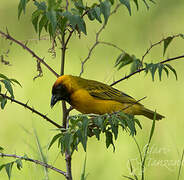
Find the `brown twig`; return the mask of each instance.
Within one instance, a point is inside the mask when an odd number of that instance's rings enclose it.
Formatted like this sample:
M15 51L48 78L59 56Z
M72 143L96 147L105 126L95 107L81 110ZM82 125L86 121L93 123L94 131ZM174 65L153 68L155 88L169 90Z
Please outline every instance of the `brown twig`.
M87 62L90 58L93 51L98 44L103 43L105 42L100 42L99 39L99 37L101 33L105 28L107 24L104 23L101 28L97 31L95 41L94 43L89 50L87 57L81 62L81 72L79 74L80 77L82 75L84 71L84 67ZM117 12L118 8L122 5L120 4L118 4L110 14L110 16Z
M122 81L131 77L132 76L145 70L145 68L140 68L142 69L139 69L134 72L129 74L130 75L125 76L122 78L118 80L113 82L110 86L113 86L118 83ZM180 55L182 56L172 57L174 58L169 58L165 60L160 62L161 64L165 64L164 63L179 59L184 58L184 55Z
M48 168L52 170L65 176L66 178L66 172L63 171L55 167L53 167L53 166L38 160L35 160L27 157L21 156L19 156L15 154L8 154L0 153L0 157L12 157L13 158L22 159L26 161L32 162L36 164L38 164L46 168Z
M106 45L111 46L121 51L122 52L123 52L125 51L116 45L112 43L103 41L99 41L100 44L102 44Z
M27 110L28 108L31 112L36 114L40 116L47 121L52 124L56 127L58 128L62 128L62 126L61 126L49 118L45 115L41 113L33 108L27 105L27 103L23 103L12 98L4 94L0 93L0 97L1 95L2 97L7 99L11 101L11 102L15 102L15 103L20 105L26 108Z
M22 42L15 39L7 32L7 34L1 31L0 30L0 34L7 39L11 40L12 41L20 46L27 51L35 58L46 67L47 67L47 69L51 72L57 77L59 76L48 64L44 61L45 60L41 58L37 55L36 54L36 53L29 48L28 49L27 45L23 44Z
M145 57L150 51L152 48L160 44L168 38L167 36L166 38L164 38L159 41L155 43L150 45L150 46L143 55L141 60L142 64ZM180 37L182 35L180 34L176 34L178 35L169 36L173 39L177 37Z

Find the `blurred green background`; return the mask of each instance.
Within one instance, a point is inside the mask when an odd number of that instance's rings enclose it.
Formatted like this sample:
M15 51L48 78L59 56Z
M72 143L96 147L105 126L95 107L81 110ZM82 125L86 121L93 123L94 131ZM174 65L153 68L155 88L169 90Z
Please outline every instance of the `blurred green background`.
M146 165L145 173L146 179L153 180L157 179L168 180L172 180L177 178L179 163L184 146L183 141L184 113L183 109L184 105L184 74L183 70L184 64L183 58L172 62L171 63L178 73L178 81L176 81L174 75L171 74L168 80L164 74L162 82L157 79L153 83L150 75L147 76L143 73L138 74L131 78L118 84L115 87L138 99L147 96L147 98L142 102L145 106L158 112L166 116L164 120L156 123L156 128ZM133 3L133 15L129 16L127 9L122 6L117 13L110 18L107 27L100 37L101 40L114 43L129 53L141 57L150 45L150 42L156 42L166 36L184 32L184 4L183 0L174 1L170 0L165 1L157 0L156 5L152 4L148 12L143 3L140 3L140 10L137 12ZM9 102L5 109L0 111L0 144L4 149L5 153L21 155L27 154L30 158L41 159L39 154L34 133L35 128L42 146L50 164L59 168L65 170L65 164L64 157L61 156L57 147L57 142L48 152L47 147L48 143L56 133L54 127L41 118L22 107L16 104ZM87 166L88 180L98 180L125 179L121 175L130 175L128 163L130 159L137 174L140 174L138 161L139 157L138 151L135 143L132 138L126 132L122 132L115 143L116 147L116 151L114 154L111 146L107 151L103 135L98 143L95 138L90 138L86 154L80 146L78 153L73 154L72 165L73 175L74 179L79 179L82 170L85 157L87 157ZM16 79L22 84L22 88L15 86L15 98L23 102L29 101L29 105L48 115L52 119L60 124L62 114L60 104L56 105L54 109L50 109L51 88L56 78L42 65L44 76L33 81L33 77L37 74L36 69L36 61L26 51L14 44L11 45L8 59L12 66L6 66L0 63L0 72L8 76ZM60 68L60 51L58 46L55 60L48 51L51 46L49 41L35 41L37 37L33 29L30 16L32 7L28 8L25 16L21 16L20 22L17 18L17 12L18 0L11 1L1 0L0 5L0 29L4 31L7 27L11 35L17 39L23 41L29 40L28 46L36 52L40 57L44 57L48 64L51 65L58 73ZM113 67L116 59L120 52L117 50L103 45L99 45L92 54L91 58L85 66L85 70L83 77L100 81L111 84L114 78L116 80L128 73L129 69L122 70L116 73ZM100 25L95 23L91 23L87 25L88 36L82 35L80 40L77 35L72 37L67 52L65 73L68 74L78 75L81 68L80 62L87 56L88 50L94 42L96 33ZM20 173L15 167L12 173L12 180L20 180L45 179L44 171L42 167L25 162ZM152 122L143 117L139 117L144 129L138 131L136 138L143 152L147 142ZM173 57L183 55L183 51L184 43L182 39L175 39L171 44L167 50L166 57ZM163 46L158 46L147 57L145 60L155 62L163 60ZM9 48L9 42L0 37L0 52L1 54ZM50 180L65 179L62 176L52 171L48 171ZM0 174L0 179L4 180L8 179L4 169ZM0 165L14 159L0 158ZM73 114L79 113L72 110ZM183 173L180 179L184 179Z

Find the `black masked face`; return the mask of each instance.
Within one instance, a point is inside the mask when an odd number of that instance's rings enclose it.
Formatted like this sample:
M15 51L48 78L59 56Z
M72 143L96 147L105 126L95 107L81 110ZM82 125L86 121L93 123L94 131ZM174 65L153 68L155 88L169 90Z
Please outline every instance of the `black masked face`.
M56 101L64 100L68 102L70 102L70 94L67 89L63 84L58 84L57 86L53 86L52 91L51 105L50 103L51 107L52 107L58 102Z

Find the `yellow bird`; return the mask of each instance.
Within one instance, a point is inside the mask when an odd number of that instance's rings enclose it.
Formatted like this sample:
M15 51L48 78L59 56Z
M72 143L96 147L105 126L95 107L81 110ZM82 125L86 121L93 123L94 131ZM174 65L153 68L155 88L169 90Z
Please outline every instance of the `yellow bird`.
M68 102L71 106L82 113L87 114L94 113L92 114L97 114L101 115L107 113L111 113L119 111L123 111L125 113L135 115L141 115L145 116L150 119L153 119L154 115L154 112L146 108L130 96L110 86L100 82L92 80L85 79L80 77L69 75L63 75L58 78L54 84L52 88L51 108L55 105L57 101L64 100ZM156 120L159 120L165 117L157 113L156 114Z

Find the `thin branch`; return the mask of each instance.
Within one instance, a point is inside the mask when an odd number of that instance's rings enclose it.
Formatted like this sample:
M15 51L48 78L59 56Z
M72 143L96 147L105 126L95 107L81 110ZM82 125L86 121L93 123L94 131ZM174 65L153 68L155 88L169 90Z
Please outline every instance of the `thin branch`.
M66 179L68 180L72 180L72 176L71 163L71 159L72 161L71 155L67 152L65 152L65 158L67 171L66 174Z
M128 75L112 83L110 86L113 86L118 83L122 81L131 77L132 76L145 70L145 68L142 68L135 71L136 72L131 73ZM174 58L169 58L165 60L160 62L161 64L165 64L164 63L179 59L184 58L184 55L180 55L182 56L172 57Z
M7 99L10 100L10 101L20 105L26 108L27 110L28 108L31 112L36 114L40 116L47 121L52 124L56 127L58 128L62 128L62 126L61 126L49 118L45 115L41 113L33 108L27 105L27 103L23 103L12 98L4 94L0 93L0 97L1 95L2 97Z
M36 56L36 53L29 48L27 47L28 46L19 41L15 39L7 32L7 34L1 31L0 30L0 34L7 39L8 39L14 42L30 53L33 57L37 59L37 61L39 61L41 63L51 72L57 77L59 77L59 75L43 60L45 59L40 58L37 54Z
M15 158L22 159L26 161L32 162L33 163L38 164L46 168L48 168L65 176L66 178L66 172L63 171L55 167L53 167L53 166L38 160L35 160L27 157L21 156L19 156L15 154L8 154L0 153L0 157L10 157Z
M141 61L143 64L143 61L146 55L150 52L152 48L160 44L168 38L167 36L166 38L164 38L159 41L155 43L150 45L150 46L147 50L142 57ZM178 35L168 36L171 37L172 39L178 37L179 37L182 35L180 34L176 34Z
M61 66L60 75L63 75L64 73L65 58L66 50L65 36L65 31L62 36L61 42L62 46L61 51Z
M125 51L116 45L112 43L103 41L99 41L100 44L104 44L110 46L111 46L121 51L122 52L123 52Z
M102 43L104 43L99 41L99 37L101 33L105 28L107 24L104 23L101 28L97 31L96 36L95 40L96 39L94 43L89 50L87 57L81 62L81 71L79 75L80 76L82 75L84 71L84 67L87 62L90 58L93 51L98 44ZM109 17L117 12L118 8L122 5L120 4L118 4L110 14L110 15Z

